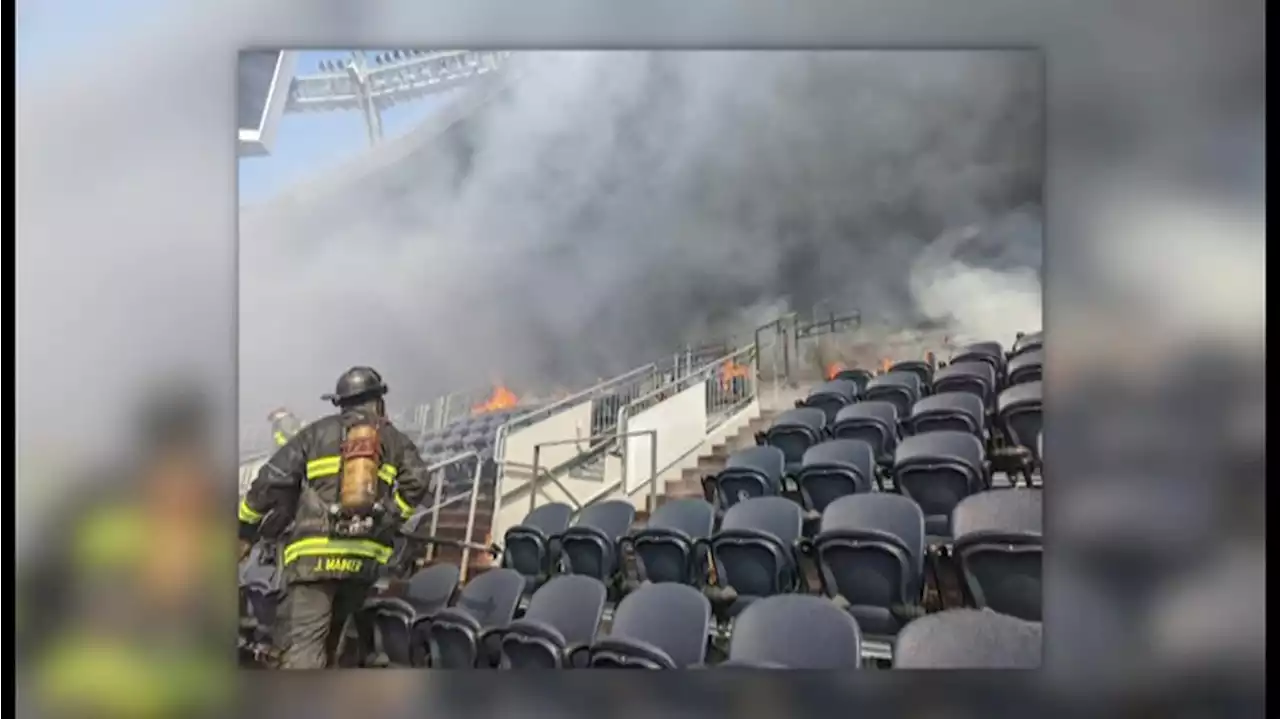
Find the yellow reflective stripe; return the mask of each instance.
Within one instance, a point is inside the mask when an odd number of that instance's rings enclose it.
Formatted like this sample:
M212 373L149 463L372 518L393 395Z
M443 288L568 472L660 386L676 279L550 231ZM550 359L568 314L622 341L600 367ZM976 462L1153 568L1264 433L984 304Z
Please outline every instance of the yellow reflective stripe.
M393 482L398 473L398 469L396 466L389 464L383 464L380 468L378 474L379 478L389 484Z
M397 506L401 511L402 515L407 518L412 514L414 509L413 506L403 499L399 492L394 492L394 500Z
M278 446L284 446L288 441L288 437L284 433L280 431L276 431L274 434L274 440Z
M314 479L338 474L341 469L341 457L337 456L327 456L308 461L306 468L306 474L308 479Z
M297 540L284 549L284 563L288 564L303 556L356 556L373 558L380 563L388 562L392 554L392 548L372 540L346 539L336 539L320 537Z
M239 521L250 524L255 524L259 522L263 519L263 515L255 511L247 505L247 500L241 500L238 511L238 515Z

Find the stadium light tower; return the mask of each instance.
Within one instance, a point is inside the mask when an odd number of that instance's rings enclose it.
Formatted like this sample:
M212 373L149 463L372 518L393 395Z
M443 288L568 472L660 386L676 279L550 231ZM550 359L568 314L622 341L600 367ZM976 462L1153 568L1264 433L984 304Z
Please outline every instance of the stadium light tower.
M510 51L411 51L397 50L374 54L358 51L343 59L322 61L316 73L294 76L294 52L246 52L241 54L241 114L252 118L242 120L240 151L242 155L268 155L276 123L282 113L360 110L363 114L371 146L383 138L382 111L389 107L459 87L500 69Z
M506 51L388 51L371 56L364 52L354 52L346 61L322 61L319 73L294 77L284 111L297 112L359 110L363 113L371 145L379 142L383 137L381 113L386 108L458 87L499 69L510 53Z

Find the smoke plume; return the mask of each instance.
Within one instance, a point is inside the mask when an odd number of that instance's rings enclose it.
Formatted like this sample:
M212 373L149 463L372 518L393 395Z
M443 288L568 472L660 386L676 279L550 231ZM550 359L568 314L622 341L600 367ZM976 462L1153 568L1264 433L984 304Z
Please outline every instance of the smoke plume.
M349 181L303 188L244 211L241 224L241 409L250 420L281 402L319 411L315 399L348 364L369 362L383 368L400 403L486 382L583 384L760 321L766 309L859 308L869 318L903 324L943 318L962 332L1010 340L1014 330L1038 328L1043 88L1039 55L1015 51L858 52L584 52L515 54L497 87L476 90L456 116L379 150L378 168ZM925 252L943 232L975 226L986 240Z

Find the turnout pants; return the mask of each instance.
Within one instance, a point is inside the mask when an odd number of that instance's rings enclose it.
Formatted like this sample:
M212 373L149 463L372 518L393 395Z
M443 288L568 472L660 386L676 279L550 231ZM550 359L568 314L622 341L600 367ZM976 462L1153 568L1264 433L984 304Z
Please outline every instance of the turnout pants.
M289 583L282 608L281 630L275 633L280 640L281 669L322 669L332 665L346 623L362 606L372 586L367 582L347 579Z

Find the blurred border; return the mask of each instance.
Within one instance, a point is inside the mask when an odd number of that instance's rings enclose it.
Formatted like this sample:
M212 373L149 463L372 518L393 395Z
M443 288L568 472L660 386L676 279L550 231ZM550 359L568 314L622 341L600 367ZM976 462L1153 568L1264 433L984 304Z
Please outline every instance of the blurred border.
M19 422L37 424L34 405L74 404L105 356L145 357L132 382L175 365L190 366L226 408L225 458L234 464L236 263L234 88L236 50L251 47L971 47L1027 45L1045 48L1048 82L1046 313L1049 347L1050 554L1046 567L1046 670L1037 677L972 678L673 675L667 676L432 679L423 674L358 672L304 676L241 675L243 716L420 716L425 712L544 714L846 714L857 708L996 716L1031 711L1177 710L1225 716L1259 716L1265 645L1265 430L1258 432L1265 338L1265 4L1260 0L1150 0L1045 3L1028 0L876 1L789 4L708 0L697 4L657 1L617 6L588 1L442 3L414 0L363 3L229 0L166 12L162 41L137 60L153 88L145 98L117 98L111 76L56 81L100 84L89 94L47 91L20 68L18 202L19 338ZM26 287L53 282L67 262L85 258L67 231L66 214L91 219L101 239L142 234L156 243L114 248L122 268L163 268L191 289L158 283L132 288L129 302L166 305L194 339L177 346L158 343L149 329L120 323L78 358L65 384L51 385L36 365L69 330ZM137 187L96 205L91 192L54 204L49 195L85 162L146 166L130 176ZM130 308L99 286L60 287L71 299L127 314ZM105 394L98 410L77 419L84 431L118 425L119 395ZM54 143L35 126L55 102L70 110ZM149 133L147 150L123 159L105 151L130 134ZM183 212L157 212L146 188L162 186ZM28 495L25 475L19 482L19 512Z

